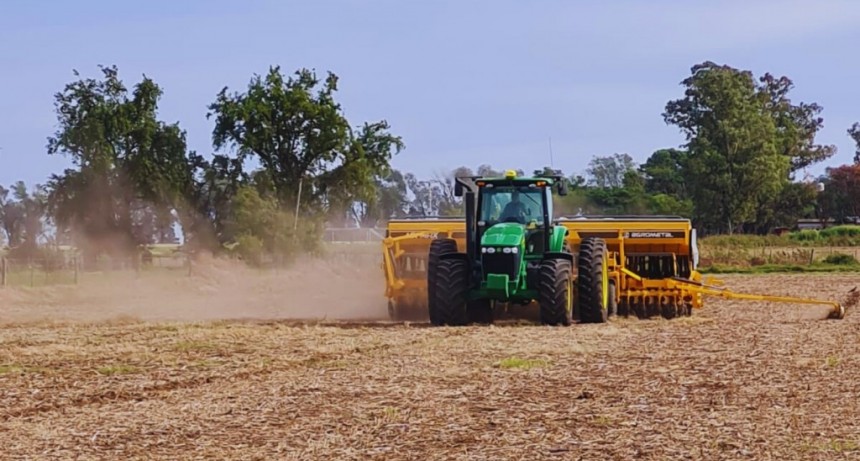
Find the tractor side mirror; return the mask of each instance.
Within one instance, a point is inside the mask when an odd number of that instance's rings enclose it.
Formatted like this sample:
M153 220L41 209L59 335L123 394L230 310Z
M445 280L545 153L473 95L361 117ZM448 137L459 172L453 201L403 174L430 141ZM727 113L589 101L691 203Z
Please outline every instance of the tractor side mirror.
M463 195L463 186L460 182L455 180L454 196L458 197L462 197Z
M567 181L563 178L560 178L558 184L558 192L559 196L564 196L568 195Z

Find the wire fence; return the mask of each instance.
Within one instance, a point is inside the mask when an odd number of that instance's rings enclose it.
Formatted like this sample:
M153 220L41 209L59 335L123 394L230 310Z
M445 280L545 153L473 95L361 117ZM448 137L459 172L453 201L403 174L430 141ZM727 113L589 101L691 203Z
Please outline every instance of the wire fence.
M50 285L66 285L77 284L79 279L80 267L77 257L62 259L24 259L0 258L0 287L36 287Z

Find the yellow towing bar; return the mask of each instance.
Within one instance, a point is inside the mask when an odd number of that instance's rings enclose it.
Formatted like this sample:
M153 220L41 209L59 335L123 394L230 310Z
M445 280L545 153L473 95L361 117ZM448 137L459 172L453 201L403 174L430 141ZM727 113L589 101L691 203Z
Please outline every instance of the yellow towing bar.
M737 299L778 302L782 302L802 304L825 305L832 307L827 319L843 319L845 315L845 308L839 303L833 301L829 301L805 298L770 295L737 293L724 288L717 287L682 279L670 279L670 285L683 286L689 291L708 295L721 297L725 299Z

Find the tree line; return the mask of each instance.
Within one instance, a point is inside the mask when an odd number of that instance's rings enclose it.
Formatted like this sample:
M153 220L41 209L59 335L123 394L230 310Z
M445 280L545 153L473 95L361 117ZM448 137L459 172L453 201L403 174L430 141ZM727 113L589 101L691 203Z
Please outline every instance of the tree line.
M47 138L46 154L67 156L73 166L28 189L22 182L0 189L0 235L11 253L32 256L57 244L75 245L89 261L103 254L120 257L135 254L142 245L176 241L178 227L190 251L238 251L251 260L265 254L288 256L317 249L324 226L378 226L397 216L462 215L462 205L454 193L454 176L501 174L493 165L463 166L428 179L392 168L389 161L406 147L385 120L352 124L336 99L339 77L329 71L323 77L305 68L286 75L276 65L263 75L254 75L241 93L224 88L214 96L206 115L213 122L212 151L207 157L189 149L181 125L161 120L157 111L164 91L146 75L129 89L115 67L100 67L101 78L78 78L56 93L53 101L59 129ZM583 172L541 171L519 173L558 173L570 178L570 195L556 198L556 209L563 214L676 214L691 217L703 233L766 233L776 227L791 226L799 218L849 220L860 214L860 123L846 129L858 146L853 164L830 167L821 178L797 178L807 167L829 160L836 152L835 146L818 144L815 139L823 124L822 107L815 103L794 103L789 96L794 82L768 73L756 78L751 72L705 61L692 67L681 98L668 101L661 116L685 136L685 144L655 151L639 166L627 152L593 156Z

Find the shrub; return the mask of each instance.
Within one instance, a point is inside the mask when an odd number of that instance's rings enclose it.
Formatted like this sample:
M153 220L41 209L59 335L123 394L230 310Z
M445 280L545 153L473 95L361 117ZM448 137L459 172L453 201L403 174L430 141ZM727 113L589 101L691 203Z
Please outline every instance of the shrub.
M827 264L838 265L854 265L859 264L857 260L853 255L847 254L837 253L835 254L831 254L824 258L823 262Z

